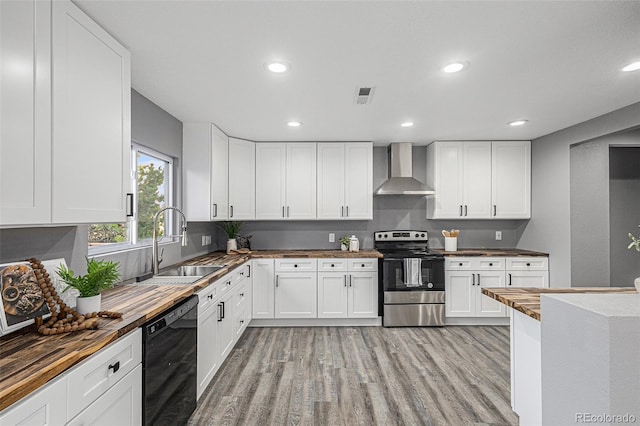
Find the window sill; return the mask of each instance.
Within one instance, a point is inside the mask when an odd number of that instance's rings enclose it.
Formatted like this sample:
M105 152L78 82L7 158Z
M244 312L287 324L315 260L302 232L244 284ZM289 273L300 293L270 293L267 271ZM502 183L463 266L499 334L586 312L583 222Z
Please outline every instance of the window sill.
M135 245L126 243L110 246L96 246L88 248L88 257L98 257L143 250L152 250L152 243L146 242L144 243L140 243ZM179 244L178 239L171 238L173 239L166 239L158 243L159 247L175 244Z

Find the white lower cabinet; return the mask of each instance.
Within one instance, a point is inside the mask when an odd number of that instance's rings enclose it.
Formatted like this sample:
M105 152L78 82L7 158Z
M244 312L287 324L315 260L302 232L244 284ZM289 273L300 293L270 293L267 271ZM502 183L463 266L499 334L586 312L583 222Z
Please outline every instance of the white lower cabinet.
M0 425L60 425L64 424L79 425L84 424L107 425L140 425L142 420L142 333L139 328L92 355L68 371L57 377L37 391L4 410L0 414Z
M377 259L350 259L344 264L346 272L318 272L318 318L374 318L378 316L378 290ZM335 263L330 259L320 259L318 267L320 271L330 270L337 267L338 269L342 268L342 263Z
M198 310L197 351L197 398L199 399L215 374L219 366L219 355L217 349L218 323L217 288L216 282L198 293L199 301Z
M313 272L277 272L275 286L275 318L317 318L317 274L314 270Z
M26 425L33 426L60 425L66 423L66 403L67 399L66 386L66 375L53 380L34 393L14 404L0 413L0 425Z
M106 426L117 425L139 425L142 421L142 367L139 363L135 368L113 386L99 398L69 422L68 425L72 426L91 425L102 425Z
M217 305L218 311L218 325L217 346L218 356L222 363L231 351L235 343L234 320L234 295L233 291L228 291L220 300Z
M520 257L506 258L484 257L447 257L445 261L446 317L503 317L509 315L504 305L482 294L482 288L489 287L548 287L548 257Z
M253 259L251 271L252 279L252 317L255 319L274 319L274 313L275 277L274 259Z

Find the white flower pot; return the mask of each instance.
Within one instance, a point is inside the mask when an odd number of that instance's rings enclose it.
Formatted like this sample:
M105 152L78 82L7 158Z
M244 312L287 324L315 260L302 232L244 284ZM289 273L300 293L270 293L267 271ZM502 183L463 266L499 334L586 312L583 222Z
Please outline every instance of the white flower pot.
M344 244L341 244L341 249L342 251L346 251L348 250L348 246Z
M227 242L227 249L226 251L228 255L231 251L236 251L237 249L237 241L234 239L229 239Z
M634 284L636 289L640 294L640 277L637 277L634 281Z
M79 314L83 315L89 313L96 312L100 312L101 302L101 296L99 293L98 295L87 297L82 297L78 296L76 299L76 310Z

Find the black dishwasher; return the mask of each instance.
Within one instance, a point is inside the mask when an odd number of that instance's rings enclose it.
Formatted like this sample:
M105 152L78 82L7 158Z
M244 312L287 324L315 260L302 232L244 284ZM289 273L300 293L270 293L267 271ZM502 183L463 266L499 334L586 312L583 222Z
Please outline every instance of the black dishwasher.
M193 296L180 304L173 307L149 321L143 328L143 421L145 425L185 425L196 406L197 392L197 308L198 300L197 296Z

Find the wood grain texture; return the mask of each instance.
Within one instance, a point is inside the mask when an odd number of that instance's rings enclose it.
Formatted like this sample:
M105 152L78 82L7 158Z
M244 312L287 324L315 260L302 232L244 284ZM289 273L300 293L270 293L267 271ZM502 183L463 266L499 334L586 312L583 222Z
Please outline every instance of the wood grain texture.
M486 249L482 248L474 249L473 248L463 249L459 248L457 251L453 252L444 251L443 249L433 249L433 251L441 253L448 257L474 257L478 256L493 257L548 257L548 253L518 249Z
M509 327L484 326L466 327L450 326L442 328L322 327L292 328L249 328L214 378L189 421L190 425L411 425L517 424L519 418L510 408L509 345Z
M539 321L541 320L540 309L540 294L586 293L607 293L638 294L634 287L573 287L571 288L483 288L482 293L486 296L494 299Z

